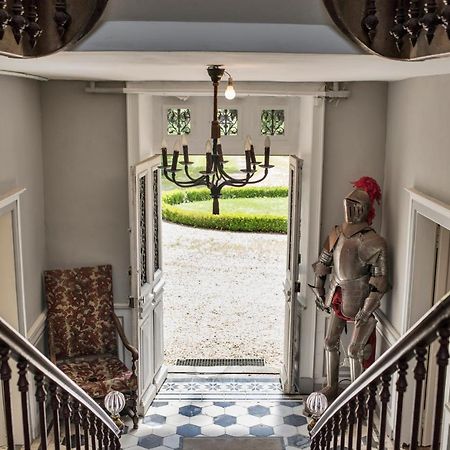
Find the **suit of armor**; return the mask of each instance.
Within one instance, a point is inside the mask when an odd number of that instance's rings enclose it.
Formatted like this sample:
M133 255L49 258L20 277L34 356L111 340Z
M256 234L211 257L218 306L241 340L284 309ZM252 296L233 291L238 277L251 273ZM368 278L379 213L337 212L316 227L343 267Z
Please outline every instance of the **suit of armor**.
M318 260L313 266L315 274L315 283L312 287L317 297L317 306L331 314L325 344L327 367L327 385L322 391L328 399L333 399L338 394L338 379L340 352L340 337L348 320L355 323L348 352L352 382L360 375L372 350L368 344L369 339L375 333L376 320L373 314L380 305L380 300L389 287L387 268L387 249L385 240L368 225L369 211L373 208L371 200L366 191L357 188L344 199L345 221L341 226L335 227L328 237ZM325 284L327 276L330 276L329 289L325 295Z

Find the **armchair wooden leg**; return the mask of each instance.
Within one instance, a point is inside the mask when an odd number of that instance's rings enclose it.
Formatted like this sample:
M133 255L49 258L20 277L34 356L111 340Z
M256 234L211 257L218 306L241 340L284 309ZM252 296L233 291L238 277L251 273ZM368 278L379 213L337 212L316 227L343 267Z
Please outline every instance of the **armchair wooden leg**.
M138 417L137 410L137 395L136 391L133 391L131 394L131 409L133 413L133 418L132 416L133 424L133 429L138 429L139 415Z

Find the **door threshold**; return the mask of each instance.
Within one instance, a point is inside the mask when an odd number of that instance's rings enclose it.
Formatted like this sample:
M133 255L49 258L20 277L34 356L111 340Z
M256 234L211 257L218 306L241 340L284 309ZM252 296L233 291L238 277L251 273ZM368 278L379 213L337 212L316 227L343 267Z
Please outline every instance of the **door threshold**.
M257 366L212 366L208 367L202 366L179 366L173 365L168 367L168 373L206 374L264 374L279 375L281 370L271 367Z

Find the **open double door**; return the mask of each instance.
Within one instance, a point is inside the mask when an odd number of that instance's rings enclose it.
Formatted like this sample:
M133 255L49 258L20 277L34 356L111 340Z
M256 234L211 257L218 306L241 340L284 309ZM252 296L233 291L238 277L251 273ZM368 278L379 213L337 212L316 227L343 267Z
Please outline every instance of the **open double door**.
M161 201L159 163L159 157L152 157L141 162L134 167L132 172L132 215L131 238L131 289L133 302L135 339L139 351L138 374L138 409L140 414L145 414L167 374L167 369L164 365L163 317L164 309L164 280L162 268L161 227Z
M164 302L163 298L164 282L162 267L161 224L161 197L159 165L159 157L155 156L141 162L133 168L132 179L132 216L131 241L132 296L135 304L134 317L135 340L139 351L139 408L141 415L146 412L167 374L167 369L164 365L163 318ZM302 307L299 299L300 229L302 173L302 160L291 155L289 167L289 200L286 277L284 284L285 304L285 336L284 361L281 376L285 392L290 393L298 392L300 353L300 328Z

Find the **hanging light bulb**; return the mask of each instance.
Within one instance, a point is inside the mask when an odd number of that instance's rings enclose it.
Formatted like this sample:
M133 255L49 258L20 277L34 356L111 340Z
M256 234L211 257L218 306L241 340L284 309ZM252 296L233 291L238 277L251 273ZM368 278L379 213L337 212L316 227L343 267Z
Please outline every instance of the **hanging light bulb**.
M233 100L236 96L236 92L234 88L233 81L232 77L231 76L228 78L228 82L227 87L225 91L225 98L228 100Z

